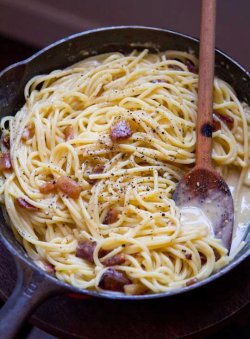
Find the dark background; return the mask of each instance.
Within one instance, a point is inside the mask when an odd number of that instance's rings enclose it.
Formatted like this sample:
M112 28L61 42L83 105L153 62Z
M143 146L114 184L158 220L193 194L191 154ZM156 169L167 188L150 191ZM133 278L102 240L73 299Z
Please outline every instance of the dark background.
M0 0L0 34L3 33L37 47L42 47L60 38L83 30L89 28L104 26L133 24L144 25L167 28L173 30L197 37L199 34L199 15L201 0L99 0ZM217 22L217 47L223 50L241 63L248 69L250 69L250 55L249 32L250 26L249 22L250 6L250 0L217 0L218 5Z
M81 0L0 0L0 70L13 63L29 56L42 47L65 36L90 28L115 25L143 25L167 28L196 37L199 37L199 22L200 0L156 0L150 1L144 0L93 0L89 1ZM217 34L216 45L239 62L248 70L250 69L250 46L249 42L250 34L250 0L218 0L217 27ZM249 308L243 310L233 318L212 336L203 336L203 338L215 339L219 338L238 339L250 337L249 328ZM18 338L39 339L48 339L52 337L37 329L31 328L28 324Z

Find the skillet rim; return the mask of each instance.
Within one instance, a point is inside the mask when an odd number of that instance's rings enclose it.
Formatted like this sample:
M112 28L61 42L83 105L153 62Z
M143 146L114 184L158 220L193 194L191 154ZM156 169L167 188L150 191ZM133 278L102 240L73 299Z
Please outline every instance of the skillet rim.
M50 275L37 266L26 253L23 256L0 232L0 237L2 242L16 260L22 262L34 271L41 273L49 282L56 284L60 288L71 293L83 294L88 296L114 300L128 300L132 301L143 300L148 300L165 298L173 296L180 295L189 291L195 290L216 280L233 269L250 256L250 248L244 253L217 272L207 278L192 285L171 290L167 292L144 295L136 295L132 296L108 291L97 291L79 288L64 282ZM136 30L138 29L148 31L153 31L170 34L171 35L184 38L197 44L200 40L191 36L166 29L153 27L133 25L129 26L124 25L120 26L111 26L92 29L77 33L61 39L49 45L27 58L11 65L7 67L0 72L0 78L9 71L21 65L27 65L41 55L57 46L74 39L82 36L95 34L104 31L112 31L117 30L118 32L127 29ZM240 64L218 48L216 48L215 53L225 58L231 64L235 66L244 73L248 81L250 81L250 73ZM9 224L0 222L3 227L9 227Z

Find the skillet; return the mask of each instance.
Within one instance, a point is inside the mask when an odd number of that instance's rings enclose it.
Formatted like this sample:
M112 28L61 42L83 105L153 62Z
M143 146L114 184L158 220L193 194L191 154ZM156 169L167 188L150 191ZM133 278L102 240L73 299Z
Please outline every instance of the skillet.
M114 51L129 52L135 48L140 49L148 48L152 52L157 52L172 49L187 51L194 51L198 56L199 40L174 32L162 29L137 26L120 26L96 29L76 34L61 40L47 47L25 60L8 67L0 73L0 118L9 115L13 115L21 108L24 103L23 91L26 83L35 75L47 73L53 70L64 68L88 56ZM51 296L60 293L73 293L82 294L86 296L113 299L122 299L130 301L165 298L190 291L217 279L231 270L238 265L250 255L250 232L246 232L245 239L247 243L244 247L226 267L204 280L193 285L164 293L135 296L127 296L119 293L90 291L77 288L60 281L37 267L17 241L6 220L5 212L0 212L0 239L15 259L17 270L17 282L14 291L0 312L0 337L7 339L15 337L24 321L28 318L38 305ZM215 75L231 84L236 91L239 98L250 105L250 74L236 62L219 50L216 50L215 67Z

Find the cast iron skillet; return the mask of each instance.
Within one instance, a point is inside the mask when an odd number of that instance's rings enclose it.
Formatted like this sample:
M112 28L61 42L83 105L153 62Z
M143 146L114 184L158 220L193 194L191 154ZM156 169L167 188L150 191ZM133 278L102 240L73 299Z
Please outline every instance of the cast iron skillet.
M135 48L139 49L148 48L154 52L172 49L187 51L193 50L198 56L199 41L184 35L162 29L133 26L104 28L88 31L71 36L53 44L25 60L9 67L0 73L0 118L7 115L14 115L24 103L23 91L25 85L29 79L36 75L45 73L66 67L88 56L106 52L117 51L128 52ZM51 295L61 293L78 293L90 296L114 299L139 300L158 298L164 298L189 291L212 281L228 272L250 255L250 234L246 235L247 244L237 255L232 262L217 273L202 281L188 287L166 293L138 296L128 296L116 293L91 291L78 289L60 281L38 268L27 255L22 247L16 240L2 213L0 213L0 236L1 240L15 259L18 275L17 284L11 296L0 312L0 337L5 339L12 338L16 335L22 324L39 304ZM250 104L250 74L237 63L220 51L216 50L216 61L215 72L217 76L228 82L235 88L240 99Z

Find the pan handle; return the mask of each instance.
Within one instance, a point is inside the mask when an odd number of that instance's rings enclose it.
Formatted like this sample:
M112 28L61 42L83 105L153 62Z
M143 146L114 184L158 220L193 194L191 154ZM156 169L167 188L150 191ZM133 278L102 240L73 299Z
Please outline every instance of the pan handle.
M16 259L17 273L17 280L16 285L10 297L0 311L0 338L9 339L17 337L19 331L24 323L39 304L53 294L59 293L63 293L65 289L54 282L49 280L44 273L38 271L40 270L34 270L21 261Z

